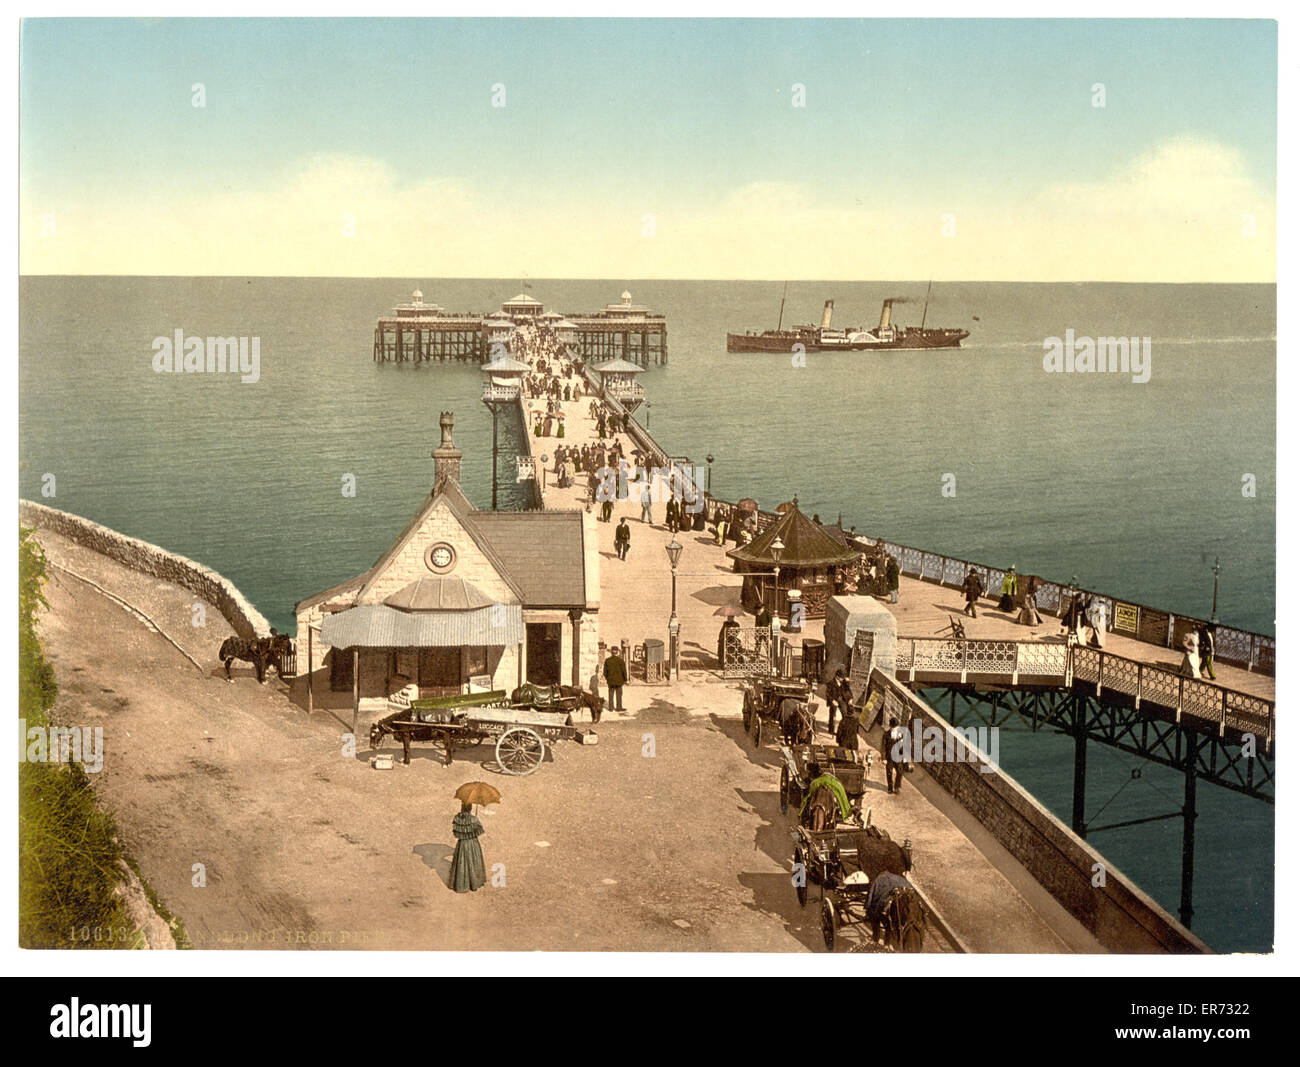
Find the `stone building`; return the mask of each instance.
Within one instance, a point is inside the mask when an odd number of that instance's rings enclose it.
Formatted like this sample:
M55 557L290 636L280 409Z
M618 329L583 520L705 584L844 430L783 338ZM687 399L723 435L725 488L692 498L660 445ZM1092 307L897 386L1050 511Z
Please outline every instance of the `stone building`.
M297 603L299 665L307 667L309 699L336 706L352 703L356 712L383 711L397 694L436 696L483 690L511 690L526 681L587 686L597 669L599 586L597 535L593 515L583 511L492 512L475 509L460 488L461 451L454 446L452 414L441 414L442 442L434 452L434 486L429 499L370 570Z

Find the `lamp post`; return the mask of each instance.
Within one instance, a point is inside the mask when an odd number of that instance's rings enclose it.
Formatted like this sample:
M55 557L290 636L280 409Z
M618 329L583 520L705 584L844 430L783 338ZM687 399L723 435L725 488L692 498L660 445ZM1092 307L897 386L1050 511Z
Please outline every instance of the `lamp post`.
M714 456L711 453L706 456L707 470L707 484L706 491L711 497L711 466L714 460Z
M674 536L665 549L671 566L672 586L671 612L669 623L669 664L670 680L673 676L680 677L679 654L679 641L680 623L676 610L677 567L683 547Z
M650 409L651 405L649 401L646 401L644 405L646 417L645 426L648 433L650 427Z
M1216 555L1215 562L1213 566L1214 580L1212 608L1210 622L1215 625L1218 625L1217 608L1217 598L1219 582L1219 575L1221 567L1220 557Z
M1073 574L1067 591L1069 619L1070 624L1067 628L1066 643L1071 644L1078 632L1078 621L1074 616L1074 610L1078 588L1077 576Z
M780 625L779 580L779 564L782 552L785 546L778 535L772 542L770 547L774 561L773 605L771 627L771 633L769 637L769 645L771 657L775 663L777 652L777 637Z

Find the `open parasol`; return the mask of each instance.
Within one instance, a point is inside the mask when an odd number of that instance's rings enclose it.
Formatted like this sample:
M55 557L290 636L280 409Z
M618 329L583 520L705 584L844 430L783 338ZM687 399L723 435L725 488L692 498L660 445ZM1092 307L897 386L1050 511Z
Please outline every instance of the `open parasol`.
M795 508L795 503L788 501L777 505L776 512L783 514Z
M758 502L752 498L744 498L738 502L736 506L739 511L758 511Z
M502 800L498 790L490 784L479 781L463 783L456 791L454 795L456 799L468 804L483 805L498 803Z
M728 604L720 607L715 610L713 614L714 616L731 618L740 616L744 613L742 609L733 605Z

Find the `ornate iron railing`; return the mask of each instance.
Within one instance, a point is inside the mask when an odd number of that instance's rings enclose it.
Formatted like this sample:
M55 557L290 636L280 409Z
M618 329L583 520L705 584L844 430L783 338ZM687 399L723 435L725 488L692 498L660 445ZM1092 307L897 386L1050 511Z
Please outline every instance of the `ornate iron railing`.
M1105 690L1131 698L1136 708L1156 708L1172 714L1177 723L1187 717L1217 726L1221 738L1228 730L1261 738L1267 750L1272 750L1275 730L1275 702L1114 653L1077 644L928 637L902 637L898 639L897 675L910 683L948 681L958 684L999 681L1013 687L1030 679L1036 684L1058 685L1063 688L1087 686L1100 698Z
M1006 572L1002 569L865 535L853 535L847 539L862 550L878 545L898 560L901 573L909 577L953 588L959 587L972 567L984 584L986 595L996 597ZM1108 625L1117 632L1140 641L1165 647L1177 647L1187 629L1205 625L1207 621L1160 610L1136 602L1073 586L1073 592L1099 600L1105 608ZM1275 674L1275 637L1216 624L1215 661L1269 675ZM1035 598L1039 610L1059 617L1066 608L1070 586L1040 579ZM720 514L729 520L735 504L709 496L708 511L711 518ZM760 510L757 515L758 529L763 529L780 516Z

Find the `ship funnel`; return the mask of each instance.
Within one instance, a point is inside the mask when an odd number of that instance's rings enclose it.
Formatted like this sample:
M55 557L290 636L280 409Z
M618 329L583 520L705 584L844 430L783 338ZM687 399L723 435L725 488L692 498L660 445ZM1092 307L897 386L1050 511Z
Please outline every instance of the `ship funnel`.
M883 301L879 326L879 330L883 331L889 327L893 302L890 298Z
M827 329L831 326L831 322L834 308L834 300L827 300L824 304L821 326L822 329Z

